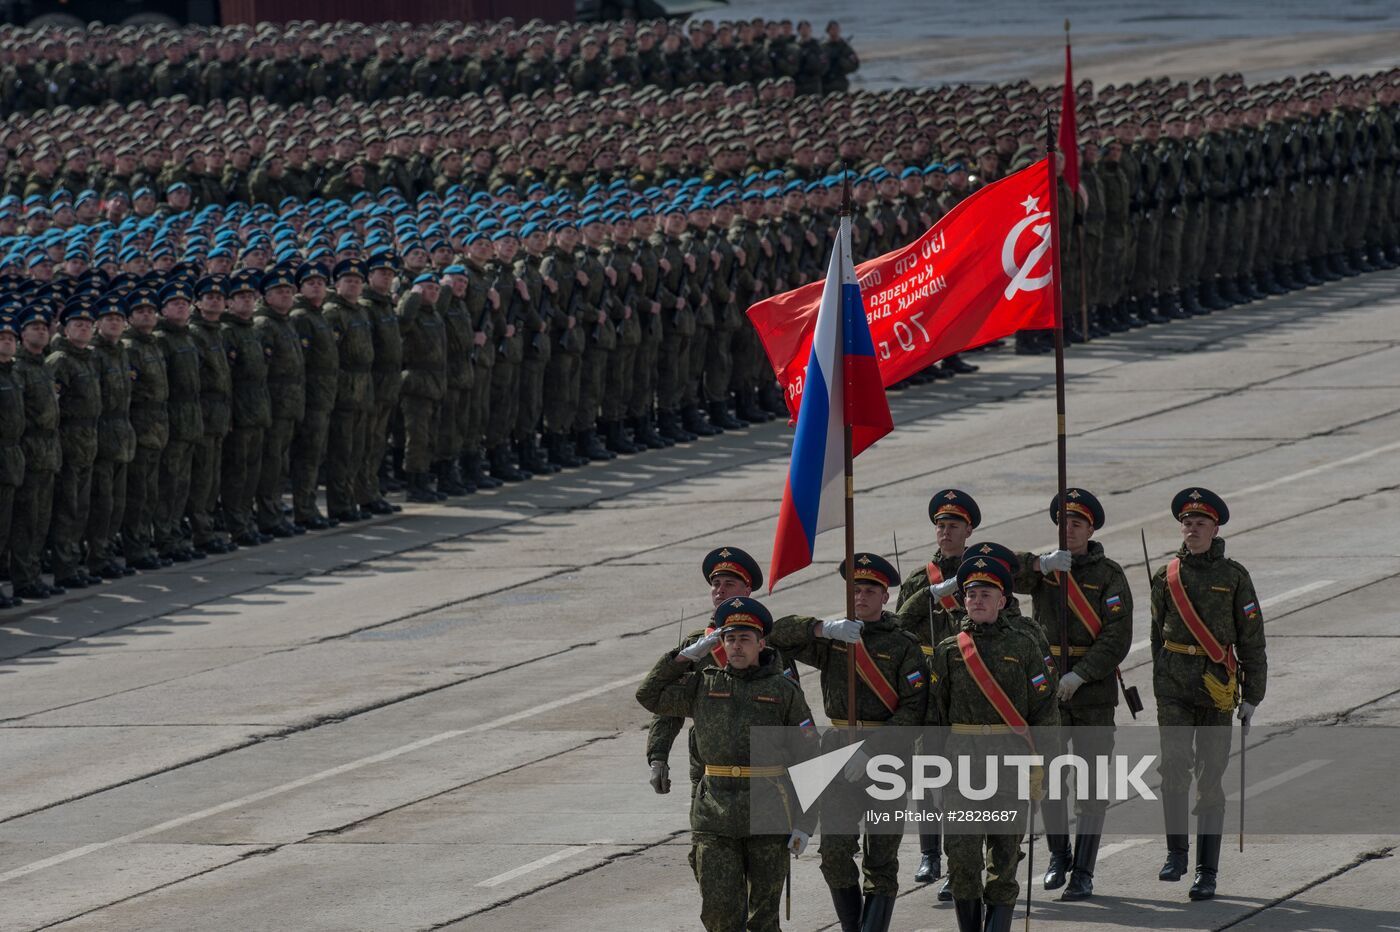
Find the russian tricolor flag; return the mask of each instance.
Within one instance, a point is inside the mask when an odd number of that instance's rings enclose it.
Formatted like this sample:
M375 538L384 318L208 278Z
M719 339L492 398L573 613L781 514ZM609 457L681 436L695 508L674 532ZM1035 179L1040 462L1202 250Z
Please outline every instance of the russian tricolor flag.
M816 535L844 524L845 427L852 426L852 458L892 430L892 421L851 256L850 219L843 215L828 270L803 383L788 479L781 507L769 577L770 590L779 579L812 563Z

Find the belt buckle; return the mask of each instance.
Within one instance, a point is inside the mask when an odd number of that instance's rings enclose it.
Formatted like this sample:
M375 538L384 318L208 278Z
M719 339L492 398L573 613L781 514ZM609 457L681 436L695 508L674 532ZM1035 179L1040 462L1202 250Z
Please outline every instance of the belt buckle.
M737 778L742 775L742 767L738 765L735 765L730 768L730 776Z
M991 729L991 725L987 724L983 724L981 734L984 735L989 735L992 733Z
M1189 648L1189 654L1193 656L1199 653L1204 653L1203 649L1198 646L1193 644Z

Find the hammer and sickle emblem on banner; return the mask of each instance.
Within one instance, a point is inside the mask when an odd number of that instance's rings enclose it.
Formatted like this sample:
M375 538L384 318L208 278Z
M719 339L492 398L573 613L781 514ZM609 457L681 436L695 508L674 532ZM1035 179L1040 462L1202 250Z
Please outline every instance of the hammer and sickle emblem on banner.
M1040 211L1026 216L1011 229L1003 243L1002 252L1003 269L1010 280L1004 291L1004 298L1010 300L1019 291L1034 291L1046 287L1052 280L1053 270L1047 270L1044 275L1034 277L1030 276L1037 264L1051 247L1050 224L1046 222L1035 225L1031 230L1040 239L1019 265L1015 258L1015 247L1026 228L1049 216L1049 211Z

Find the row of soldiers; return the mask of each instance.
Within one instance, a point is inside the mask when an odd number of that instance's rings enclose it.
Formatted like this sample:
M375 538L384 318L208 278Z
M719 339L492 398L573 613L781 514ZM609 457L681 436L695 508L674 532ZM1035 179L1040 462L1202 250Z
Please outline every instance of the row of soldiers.
M639 703L655 714L646 743L651 785L658 794L671 792L668 754L687 717L694 720L689 739L693 871L701 891L703 926L712 932L778 929L779 900L791 857L803 854L821 816L820 865L842 932L886 932L895 906L900 835L860 833L855 815L871 807L865 750L854 751L814 812L789 812L789 835L754 834L749 814L752 785L776 784L783 799L796 798L785 767L752 766L751 727L789 727L798 733L790 763L842 747L857 733L873 746L881 727L930 725L948 729L945 747L922 749L948 757L984 752L992 735L1004 737L1065 726L1063 748L1086 758L1110 754L1120 687L1116 673L1132 642L1132 597L1124 571L1092 537L1106 519L1101 502L1086 489L1069 488L1052 500L1048 515L1064 529L1064 548L1037 555L970 539L982 516L974 498L959 489L940 490L928 504L938 543L928 563L901 580L894 566L876 553L858 553L839 570L854 586L855 618L774 617L752 594L763 582L757 562L737 546L716 548L701 564L715 609L709 624L659 659L636 692ZM1226 557L1219 530L1230 518L1224 500L1205 488L1184 488L1170 504L1182 532L1182 547L1152 578L1150 641L1158 723L1162 726L1161 791L1168 853L1159 878L1174 883L1188 871L1188 808L1197 815L1196 865L1190 900L1212 899L1218 880L1232 714L1247 726L1265 693L1267 666L1262 614L1247 569ZM1008 932L1020 886L1016 878L1023 833L947 833L949 881L939 899L952 901L960 932ZM1069 901L1089 900L1108 802L1090 787L1076 794L1076 832L1071 842L1067 805L1053 794L1043 803L1050 863L1042 884ZM820 671L823 709L834 727L818 737L793 661ZM937 829L921 835L924 857L918 881L937 879L941 857ZM1016 793L1003 790L980 806L1016 809ZM1031 768L1030 799L1042 799L1044 774ZM1016 592L1032 597L1032 617L1022 616ZM848 694L848 663L859 669L855 697ZM1068 588L1068 614L1059 612L1061 586ZM894 589L897 611L887 610Z
M257 97L282 106L319 99L381 101L417 92L429 98L474 95L496 88L506 97L566 86L577 92L616 87L686 88L696 84L747 84L782 77L792 78L801 95L844 92L860 61L833 20L819 40L808 22L755 20L736 22L693 21L686 30L668 21L629 22L619 27L532 23L521 29L486 29L455 22L401 33L337 24L284 30L231 28L209 32L130 28L112 33L10 30L0 41L0 105L11 113L182 96L199 104Z
M383 493L406 486L409 501L428 502L769 420L786 411L755 335L740 314L756 298L817 275L820 249L780 209L783 199L743 196L671 203L658 210L611 211L503 227L493 221L453 243L408 244L406 255L344 242L323 260L266 262L272 246L252 242L242 256L258 265L234 269L229 249L211 248L206 263L149 263L139 251L113 276L89 256L81 236L64 246L60 264L42 247L25 257L30 278L4 277L10 321L24 344L15 370L35 376L24 391L22 446L36 451L8 480L28 509L15 525L26 537L10 546L12 580L20 597L44 597L40 571L46 547L58 589L391 511ZM812 201L814 223L834 223L835 197ZM72 361L110 362L107 376L86 378ZM291 521L282 517L282 487L291 482ZM380 477L387 445L398 474ZM327 513L320 511L316 490L324 479Z
M1400 86L1392 81L1372 91L1343 86L1306 96L1252 95L1199 108L1183 99L1160 115L1125 114L1108 126L1090 126L1083 135L1080 191L1072 194L1061 181L1061 242L1065 253L1067 335L1071 340L1191 316L1363 272L1394 268L1400 257ZM1024 352L1045 351L1047 343L1025 334L1017 347ZM1080 334L1080 310L1085 310L1090 333Z

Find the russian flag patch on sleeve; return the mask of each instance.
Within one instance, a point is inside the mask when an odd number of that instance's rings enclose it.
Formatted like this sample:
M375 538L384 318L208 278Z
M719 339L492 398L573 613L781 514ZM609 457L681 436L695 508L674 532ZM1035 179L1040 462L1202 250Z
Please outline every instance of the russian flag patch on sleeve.
M916 688L923 686L923 676L921 671L916 670L906 675L906 679L909 684Z
M1048 682L1045 674L1036 674L1030 681L1031 685L1035 688L1037 692L1045 692L1048 688Z

